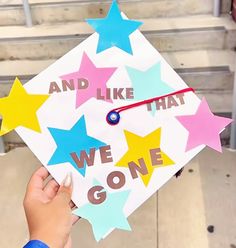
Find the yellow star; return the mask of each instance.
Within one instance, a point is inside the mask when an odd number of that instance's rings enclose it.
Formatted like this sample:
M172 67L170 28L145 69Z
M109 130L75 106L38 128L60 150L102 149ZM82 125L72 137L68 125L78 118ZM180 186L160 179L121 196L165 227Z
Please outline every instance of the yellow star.
M1 127L0 132L0 136L1 136L20 126L22 126L33 130L39 132L41 131L40 127L36 113L43 103L48 99L49 95L38 95L28 94L18 78L16 78L8 97L0 98L0 114L3 118Z
M125 130L125 134L129 150L125 153L123 157L116 163L116 166L123 167L128 167L130 170L132 176L133 176L131 166L131 164L136 164L136 167L143 168L142 172L138 171L139 175L142 179L145 186L147 187L155 168L173 165L174 161L169 158L161 149L160 147L161 131L161 127L146 136L142 137L132 133ZM137 169L136 172L137 174ZM146 174L145 172L146 169Z

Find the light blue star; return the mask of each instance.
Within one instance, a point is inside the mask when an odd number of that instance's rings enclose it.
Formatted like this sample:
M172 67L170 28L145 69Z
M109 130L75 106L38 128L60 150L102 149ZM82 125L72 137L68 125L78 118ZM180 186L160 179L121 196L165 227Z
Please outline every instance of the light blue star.
M57 145L57 147L54 153L48 163L48 165L53 165L61 163L69 162L82 176L85 176L86 170L86 163L84 160L84 166L81 168L79 168L73 159L70 154L75 152L79 158L81 151L85 151L88 155L91 148L99 149L99 147L107 145L106 144L98 140L87 135L85 119L83 115L76 124L69 130L65 130L53 128L48 128L54 140Z
M171 93L175 90L172 88L166 83L161 79L161 63L159 62L150 67L147 71L141 71L130 67L126 67L126 68L134 89L134 99L137 100L146 100L160 96Z
M80 207L73 211L73 215L74 214L88 220L91 224L95 238L97 241L101 240L111 229L116 228L131 231L131 228L123 212L124 205L126 203L130 193L130 190L127 191L123 191L114 193L106 193L106 200L102 203L98 205L92 204L93 203L88 203Z
M142 22L123 19L117 3L116 1L113 1L112 5L106 18L96 19L88 19L86 20L95 30L99 35L99 40L97 49L97 53L98 53L115 46L128 53L133 54L129 37L129 35L133 33L142 23Z
M151 109L150 114L151 112L152 116L155 116L156 110L156 106L155 102L152 102L151 105Z

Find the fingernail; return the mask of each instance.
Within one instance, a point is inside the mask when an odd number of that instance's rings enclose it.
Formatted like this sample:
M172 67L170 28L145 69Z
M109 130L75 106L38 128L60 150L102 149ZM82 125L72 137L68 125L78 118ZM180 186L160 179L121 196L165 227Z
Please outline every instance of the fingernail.
M72 177L71 173L68 173L65 179L64 178L63 186L68 187L70 187L72 183Z

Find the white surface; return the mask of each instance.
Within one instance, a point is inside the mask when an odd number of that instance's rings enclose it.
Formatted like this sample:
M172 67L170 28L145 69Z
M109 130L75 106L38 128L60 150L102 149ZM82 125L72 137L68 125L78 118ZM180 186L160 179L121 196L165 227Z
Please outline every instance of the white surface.
M74 185L73 200L78 207L87 202L87 191L92 185L92 180L95 175L102 185L106 185L106 177L111 171L118 170L122 171L126 176L126 184L122 190L128 189L132 190L124 210L127 217L165 183L181 168L197 154L203 147L197 148L189 152L185 153L185 149L187 138L187 132L173 116L195 113L200 101L194 93L186 93L185 100L186 104L179 107L170 109L165 111L160 111L153 117L147 111L145 106L131 110L122 116L122 120L118 126L112 127L107 124L105 118L107 113L112 109L121 105L130 104L130 101L116 101L112 104L92 99L87 102L77 109L75 109L75 92L64 93L51 95L49 99L38 112L38 116L43 133L36 133L24 128L17 128L18 133L30 148L55 178L59 183L63 180L68 171L73 172ZM131 84L127 75L122 68L129 66L142 70L146 70L160 60L162 68L162 79L177 91L187 87L187 86L160 55L150 44L138 30L130 36L132 44L134 55L132 56L121 51L116 48L109 49L99 54L96 54L98 35L94 34L85 41L68 53L26 84L25 87L29 93L40 94L47 94L50 81L59 81L59 76L78 70L83 51L85 51L97 67L120 67L120 73L113 76L108 83L108 86L117 87L126 87ZM102 141L111 145L114 162L105 166L100 164L99 158L96 158L95 166L88 168L85 179L71 165L67 163L51 166L47 166L47 163L56 149L55 143L48 130L47 127L51 127L63 129L70 129L83 114L85 118L88 134ZM175 165L155 170L147 189L143 184L141 180L132 181L128 168L113 167L115 162L118 161L127 150L127 145L124 137L123 130L127 130L141 136L145 135L162 126L161 149L173 159L176 163Z

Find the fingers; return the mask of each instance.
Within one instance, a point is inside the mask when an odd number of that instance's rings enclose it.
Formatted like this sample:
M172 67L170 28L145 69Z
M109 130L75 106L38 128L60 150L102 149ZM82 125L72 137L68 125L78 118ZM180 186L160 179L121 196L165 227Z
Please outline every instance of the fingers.
M81 217L77 216L73 214L72 215L72 225L76 224Z
M53 199L56 195L58 191L60 186L59 185L56 181L55 179L51 179L45 186L43 190L45 194L46 194L49 199Z
M60 202L62 204L64 204L69 205L71 200L72 188L72 178L71 174L68 174L62 184L58 191L58 192L55 198L55 201Z
M45 167L41 167L35 171L30 180L27 187L27 191L28 193L35 190L42 190L43 188L43 183L45 179L49 176L49 172L47 171Z
M69 204L69 205L72 210L75 206L74 202L71 200Z

